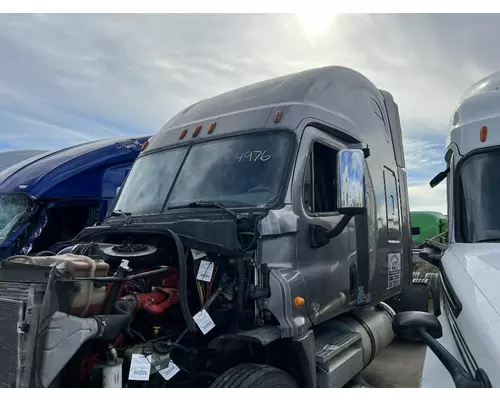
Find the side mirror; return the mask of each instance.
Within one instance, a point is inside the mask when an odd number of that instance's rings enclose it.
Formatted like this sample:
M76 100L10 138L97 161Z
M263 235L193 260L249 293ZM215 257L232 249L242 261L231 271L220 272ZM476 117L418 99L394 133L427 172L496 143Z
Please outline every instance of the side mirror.
M323 227L315 225L310 225L309 228L311 247L316 248L325 246L335 237L341 234L353 216L366 213L365 172L365 158L370 155L369 149L360 150L356 149L340 150L337 154L337 211L344 216L333 229L328 230Z
M439 173L431 180L429 184L430 184L431 188L433 188L442 182L447 176L450 171L450 170L449 166L447 169Z
M342 214L352 216L358 214L362 214L366 212L365 181L365 151L356 149L340 150L337 155L337 210Z
M419 311L407 311L396 314L393 320L393 330L396 335L410 339L421 338L441 362L450 374L457 388L492 388L491 383L485 371L481 369L476 370L476 374L474 379L465 369L436 339L443 337L442 327L437 317L433 314Z
M422 337L420 330L424 330L435 339L442 337L442 327L437 317L433 314L420 311L407 311L396 314L393 321L393 330L396 335L411 340Z
M416 235L420 235L421 231L419 227L411 227L411 234L412 236Z
M360 150L358 149L347 149L337 152L337 169L336 173L337 185L337 211L344 216L333 229L328 230L321 226L313 225L309 226L310 242L311 248L318 248L327 245L331 239L339 235L345 229L352 217L366 212L365 177L365 158L369 156L369 149Z

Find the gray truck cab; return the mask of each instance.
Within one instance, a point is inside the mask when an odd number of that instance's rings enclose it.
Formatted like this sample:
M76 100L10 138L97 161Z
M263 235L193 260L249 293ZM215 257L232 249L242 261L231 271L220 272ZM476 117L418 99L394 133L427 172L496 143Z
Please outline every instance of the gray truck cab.
M180 330L175 342L188 349L187 332L200 338L193 347L198 351L204 346L217 350L243 343L267 350L265 361L259 351L218 359L218 365L209 353L201 358L216 379L204 383L213 387L254 385L233 377L249 374L255 378L265 373L270 380L260 386L343 387L393 341L392 322L394 310L386 304L411 284L411 241L406 177L398 108L389 92L377 89L365 76L345 67L326 67L264 81L199 102L177 114L147 142L123 184L106 220L99 226L85 228L66 252L105 260L111 271L119 271L119 263L126 259L135 271L156 253L172 254L179 277L177 286L180 315L166 317L173 324L185 323L186 331ZM140 354L149 339L142 333L146 342L130 344L124 368L134 369L131 354ZM104 315L125 300L111 290L100 313ZM199 276L202 266L212 265L208 279ZM165 237L175 244L176 251L169 249ZM82 322L92 315L80 314ZM133 294L136 304L143 297ZM129 386L135 383L129 372ZM55 377L53 370L44 376ZM137 322L141 331L145 322Z

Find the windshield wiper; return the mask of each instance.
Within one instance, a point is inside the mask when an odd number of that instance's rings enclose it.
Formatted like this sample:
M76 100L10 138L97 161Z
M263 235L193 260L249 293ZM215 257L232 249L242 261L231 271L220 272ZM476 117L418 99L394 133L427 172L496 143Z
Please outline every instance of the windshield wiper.
M109 216L121 216L125 217L126 221L125 223L128 224L130 224L131 220L130 221L130 216L133 215L129 212L124 212L121 210L115 210L109 214L111 215Z
M232 216L239 220L243 218L243 216L233 211L221 204L216 202L208 202L202 201L204 202L194 201L196 202L192 202L184 204L175 205L167 207L167 209L171 210L175 209L190 208L204 207L213 208L218 208L225 211Z

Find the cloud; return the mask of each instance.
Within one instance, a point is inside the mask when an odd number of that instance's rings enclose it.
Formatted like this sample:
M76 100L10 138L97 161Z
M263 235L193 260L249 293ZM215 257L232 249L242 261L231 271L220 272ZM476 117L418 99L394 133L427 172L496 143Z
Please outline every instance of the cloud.
M491 51L500 32L500 15L357 14L327 15L323 12L304 15L281 14L171 15L96 14L0 15L0 110L0 148L56 148L102 137L154 133L173 115L191 103L258 80L325 65L344 65L362 72L378 86L391 92L399 106L404 131L412 207L438 209L444 202L444 193L418 185L441 171L447 125L455 104L466 89L474 82L497 69L500 64L500 53Z
M445 199L446 197L446 183L445 181L433 188L430 188L428 182L415 183L409 186L410 209L413 211L424 211L428 210L437 211L447 214L447 208Z

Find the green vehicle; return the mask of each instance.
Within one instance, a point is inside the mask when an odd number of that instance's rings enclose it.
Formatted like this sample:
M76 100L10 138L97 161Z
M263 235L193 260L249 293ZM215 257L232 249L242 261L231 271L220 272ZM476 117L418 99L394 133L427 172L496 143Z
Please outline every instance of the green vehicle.
M412 211L410 214L412 234L412 240L415 247L423 243L427 240L432 239L437 242L445 244L447 240L448 220L447 216L439 212L429 211Z

